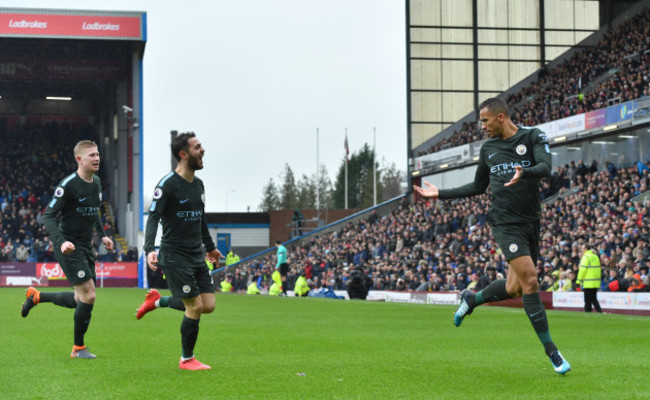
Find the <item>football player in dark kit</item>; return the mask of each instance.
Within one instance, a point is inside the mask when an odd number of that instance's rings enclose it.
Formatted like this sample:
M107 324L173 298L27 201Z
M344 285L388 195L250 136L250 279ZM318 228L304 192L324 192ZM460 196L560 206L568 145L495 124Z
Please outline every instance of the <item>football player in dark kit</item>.
M215 245L209 234L204 212L205 194L203 183L194 173L203 168L203 158L205 151L193 132L180 134L172 140L171 147L172 154L178 162L176 169L162 178L155 190L146 227L144 248L149 267L155 271L160 265L165 272L172 297L161 297L155 289L150 291L137 313L138 318L159 306L165 306L185 311L181 327L182 356L179 363L179 368L189 370L212 369L194 358L194 348L197 340L201 315L213 312L215 305L215 291L214 284L204 257L204 245L208 261L214 263L224 258ZM162 221L163 230L159 254L154 250L159 221Z
M495 302L511 298L522 297L524 309L556 372L563 374L572 369L551 339L545 310L540 298L535 264L539 255L540 209L539 183L541 178L549 176L551 171L551 154L546 134L539 129L516 126L510 118L508 106L502 99L490 98L480 105L480 123L490 137L482 146L474 181L466 185L449 189L441 189L426 182L427 188L413 187L420 196L444 199L467 197L484 193L489 186L492 192L491 207L487 216L494 237L510 265L507 279L496 280L483 290L475 294L468 290L460 292L460 304L454 315L454 324L459 327L465 316L469 315L476 306L488 302Z
M43 214L43 222L53 241L56 260L57 260L75 292L40 292L31 286L27 291L27 297L21 309L21 316L26 317L34 306L41 303L50 302L63 307L74 308L74 343L70 357L89 359L97 358L85 346L84 338L88 328L95 301L95 282L96 278L95 267L91 246L94 228L102 238L103 243L107 250L113 250L113 241L105 235L99 216L99 206L102 200L101 185L99 177L95 175L99 168L100 158L97 145L93 141L84 140L77 143L74 148L74 153L78 166L78 170L61 181L55 190L54 195ZM60 224L55 218L60 215Z

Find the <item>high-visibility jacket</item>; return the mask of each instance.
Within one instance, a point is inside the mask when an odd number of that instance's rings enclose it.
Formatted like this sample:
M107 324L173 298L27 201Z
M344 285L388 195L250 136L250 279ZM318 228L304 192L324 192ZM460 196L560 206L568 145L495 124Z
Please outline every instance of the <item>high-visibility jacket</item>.
M272 273L271 277L274 283L278 284L280 287L282 284L281 275L279 271L280 270L276 270Z
M255 281L254 281L250 283L247 288L247 294L260 294L260 291Z
M298 296L304 296L308 293L309 293L310 289L308 285L304 276L299 276L295 284L294 293Z
M232 284L226 280L225 280L220 283L222 292L231 292L232 290Z
M229 266L236 263L240 261L240 257L231 251L227 254L226 259L226 266Z
M269 289L269 293L267 293L271 296L278 296L283 293L281 285L278 285L278 284L274 282Z
M594 253L593 250L589 249L583 255L581 259L578 275L576 283L578 284L582 284L583 289L598 289L601 285L601 267L600 260L597 254Z

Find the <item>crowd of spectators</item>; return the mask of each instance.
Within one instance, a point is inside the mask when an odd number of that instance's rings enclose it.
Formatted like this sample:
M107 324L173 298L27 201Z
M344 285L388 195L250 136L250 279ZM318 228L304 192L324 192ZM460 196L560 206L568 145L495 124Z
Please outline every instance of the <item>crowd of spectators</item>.
M348 224L338 231L320 236L314 234L298 245L288 245L290 268L288 279L290 289L298 276L305 275L312 289L327 288L344 291L353 269L361 269L372 281L372 290L439 291L461 290L468 287L479 290L498 278L507 277L508 266L486 223L489 204L488 194L466 199L422 201L411 204L405 200L390 214L380 217L373 213L368 218ZM560 193L542 204L541 255L537 263L539 280L543 290L574 290L580 258L580 246L586 240L598 249L604 272L603 290L608 290L609 277L636 277L642 281L646 279L650 258L650 201L632 202L631 198L648 190L650 168L644 165L611 171L593 164L595 171L580 161L556 169L552 177L546 180L546 187L556 187ZM272 252L253 261L237 264L227 272L235 291L244 291L251 280L262 281L267 289L275 264L275 256ZM618 290L625 290L632 286L623 284Z
M64 122L9 124L6 119L0 117L0 135L3 145L0 149L0 262L54 262L53 243L42 222L43 212L50 200L56 184L66 176L75 171L77 166L71 149L77 141L83 139L94 139L93 129L89 126L75 127ZM101 261L115 261L138 260L133 248L126 250L118 248L109 252L101 244L96 236L92 243L96 258ZM103 204L99 212L107 234L114 240L115 231L111 222L107 220L107 214Z
M532 126L606 107L612 102L624 102L650 95L650 9L646 9L626 23L606 34L596 45L577 52L555 69L541 69L536 81L506 99L511 109L511 117L516 124ZM427 150L420 152L419 156L458 146L485 138L476 123L465 123L460 130L449 137L436 142ZM603 81L599 81L601 77L607 77L610 72L614 73Z

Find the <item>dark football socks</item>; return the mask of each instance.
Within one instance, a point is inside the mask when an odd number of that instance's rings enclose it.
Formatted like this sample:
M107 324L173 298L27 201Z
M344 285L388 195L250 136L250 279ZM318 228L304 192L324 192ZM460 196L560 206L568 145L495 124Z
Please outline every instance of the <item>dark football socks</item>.
M88 328L90 321L94 305L81 302L79 302L76 307L74 314L74 344L77 346L84 346L84 336Z
M199 320L192 319L186 316L184 316L181 326L182 352L182 358L187 359L193 357L193 351L198 337L199 327Z
M77 304L74 298L74 292L58 292L54 293L42 292L40 294L40 303L47 302L51 302L58 306L69 308L76 308Z
M533 294L525 294L522 296L524 309L538 337L544 346L546 354L549 355L558 349L557 348L551 339L546 312L540 298L539 293L535 293Z
M170 296L164 296L159 299L159 303L160 307L167 307L182 311L185 311L186 309L182 300L179 298L174 297Z
M510 299L511 297L506 289L506 279L501 279L492 282L483 290L468 298L467 301L471 310L475 307L484 303L498 302L499 301Z

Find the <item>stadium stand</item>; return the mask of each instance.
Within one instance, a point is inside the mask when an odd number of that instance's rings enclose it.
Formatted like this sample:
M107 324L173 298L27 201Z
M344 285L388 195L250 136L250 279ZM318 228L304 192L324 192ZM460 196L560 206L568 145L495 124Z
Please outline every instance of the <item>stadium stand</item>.
M498 273L507 277L507 264L491 235L487 224L488 196L482 195L467 199L430 201L410 204L405 200L390 214L380 217L371 212L366 219L348 224L338 231L320 236L309 236L300 244L288 247L291 264L289 288L301 272L310 280L312 289L325 286L337 290L344 290L352 268L360 265L372 281L374 290L443 291L459 290L497 278ZM614 175L605 168L592 171L587 168L574 174L571 166L558 167L551 178L546 180L545 189L548 199L543 203L541 256L538 262L539 282L550 281L551 287L561 274L575 278L580 259L579 246L585 239L597 245L604 268L614 269L622 276L629 270L645 278L650 260L650 231L649 200L635 201L636 197L646 192L648 184L648 167L643 165L618 169ZM234 289L244 291L247 280L260 278L268 284L275 265L273 253L259 259L235 265L234 271L229 271L241 284Z
M41 221L42 214L50 199L56 184L66 176L76 170L76 164L72 155L72 146L76 141L85 139L96 140L92 126L85 124L72 124L62 121L20 123L0 117L0 139L3 145L0 150L0 262L45 262L54 261L52 242ZM96 244L94 249L96 258L102 261L137 260L137 253L133 254L134 249L128 249L128 258L122 248L109 252ZM103 204L100 211L105 228L114 240L115 234L113 223L107 220L106 208L109 204ZM106 179L103 179L104 191L108 190ZM95 244L101 241L95 240Z
M577 52L569 59L553 70L540 70L536 82L507 98L511 111L511 117L516 124L532 126L605 107L609 105L643 97L650 95L650 9L646 9L627 23L607 33L597 45ZM476 123L465 123L461 129L450 136L435 143L427 150L419 152L419 156L483 139L484 137Z

